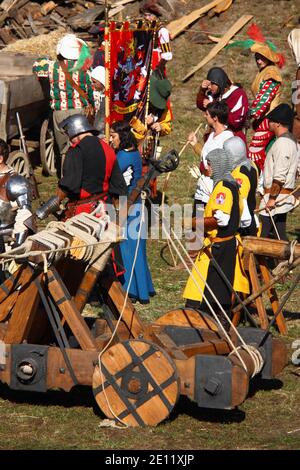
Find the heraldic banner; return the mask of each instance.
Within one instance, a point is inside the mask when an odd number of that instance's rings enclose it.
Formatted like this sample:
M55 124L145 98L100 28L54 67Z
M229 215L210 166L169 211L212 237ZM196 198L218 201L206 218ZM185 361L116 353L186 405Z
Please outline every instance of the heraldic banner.
M129 121L134 116L138 117L141 121L144 121L147 101L154 37L156 30L142 21L138 21L135 25L125 22L121 23L111 22L109 27L110 51L109 71L110 75L110 125L115 121L125 120Z

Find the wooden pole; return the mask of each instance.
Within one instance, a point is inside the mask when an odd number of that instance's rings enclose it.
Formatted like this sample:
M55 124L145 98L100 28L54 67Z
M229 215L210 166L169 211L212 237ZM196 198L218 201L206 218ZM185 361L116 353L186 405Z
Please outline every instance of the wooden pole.
M165 180L163 188L161 204L162 212L162 219L164 219L164 210L165 194L168 186L168 182L171 174L171 172L169 172ZM177 256L175 259L169 239L167 239L167 243L170 253L172 257L173 263L176 268L177 265ZM181 149L179 153L179 157L180 157L186 148L189 143L188 139ZM202 126L201 122L194 133L197 134L199 130ZM164 220L161 222L164 223Z
M243 15L239 20L234 23L220 40L212 49L206 56L205 58L201 60L198 64L189 71L181 81L185 81L193 75L197 71L205 65L217 55L219 51L223 49L229 42L232 37L247 23L253 18L253 15Z
M188 27L192 23L202 16L210 10L223 2L225 0L214 0L208 4L178 19L171 22L167 25L168 31L169 29L171 39L173 39Z

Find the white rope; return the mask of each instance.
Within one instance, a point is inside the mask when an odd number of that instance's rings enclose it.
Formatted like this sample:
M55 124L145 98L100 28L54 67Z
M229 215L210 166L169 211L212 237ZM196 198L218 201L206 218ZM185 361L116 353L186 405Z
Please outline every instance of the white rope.
M189 268L185 260L178 249L166 228L165 227L165 221L162 217L162 228L173 247L179 257L185 268L191 277L196 287L201 294L212 314L218 324L223 332L226 338L233 350L236 354L240 360L246 372L248 372L247 366L240 355L237 347L233 343L230 337L220 321L218 317L214 311L210 303L204 294L203 290L198 283L192 272ZM247 345L235 327L209 285L206 282L202 275L199 271L195 262L194 267L197 273L206 286L209 292L232 328L252 359L253 361L255 371L257 367L257 359L255 355L249 347L247 350ZM174 238L178 243L188 260L193 264L193 260L190 258L189 254L181 242L176 234L172 228L171 230L172 234Z
M242 337L239 333L235 326L230 319L212 290L208 284L206 283L207 288L219 307L235 333L240 340L242 344L242 345L248 352L251 357L252 355L252 350L251 348L247 349L248 345L247 345ZM181 247L186 255L189 257L189 255L183 244L181 243L179 239L177 239L178 242ZM197 273L200 277L205 284L205 281L203 277L197 267L195 263L194 265L195 269ZM252 357L254 363L256 361L255 356ZM191 258L190 261L192 261ZM227 334L227 332L224 333ZM207 304L207 299L206 302Z
M291 242L290 243L290 255L288 260L285 260L281 262L272 270L272 274L273 276L277 276L284 272L286 268L294 263L294 254L296 246L298 243L299 242L295 239Z
M251 377L253 377L259 373L262 369L264 365L264 360L259 350L252 345L246 344L248 345L244 345L238 346L237 350L240 349L246 350L251 357L253 361L254 367L253 373L252 373ZM229 355L229 356L233 355L236 351L232 351Z
M108 348L112 342L122 319L127 302L128 297L130 288L132 281L139 248L142 227L144 223L145 219L145 207L146 193L142 190L141 197L142 201L141 214L141 219L138 233L137 242L130 275L128 284L125 295L124 301L119 318L116 324L115 328L109 341L99 354L98 359L99 371L101 379L102 390L107 403L109 409L114 418L126 427L129 427L129 425L119 418L114 412L111 406L104 387L104 378L101 365L101 358L104 353Z
M240 340L244 349L246 350L252 359L254 364L255 369L257 360L253 351L253 347L249 348L231 320L217 298L214 293L201 274L194 262L194 267L201 280L205 283L208 290L220 309L235 333ZM225 334L226 338L231 342L231 340L225 329L223 327L213 309L204 295L203 291L196 281L196 286L201 292L206 303L209 307L213 313L214 317L218 322L221 326L221 328ZM193 262L184 246L178 238L172 229L171 229L184 253L188 258L190 262ZM238 353L236 348L233 344L234 351L236 351L239 358L247 370L247 368L244 362ZM195 283L195 279L192 275L193 282Z

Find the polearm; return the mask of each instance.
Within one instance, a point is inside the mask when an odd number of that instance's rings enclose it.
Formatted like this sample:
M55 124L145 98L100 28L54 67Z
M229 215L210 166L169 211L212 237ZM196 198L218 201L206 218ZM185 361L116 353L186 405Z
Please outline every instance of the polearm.
M109 32L109 24L108 15L109 9L108 0L105 0L105 27L104 31L105 49L105 136L108 144L110 135L110 121L109 123L110 117L110 78L109 73L110 55Z
M33 196L34 200L39 198L39 193L38 188L33 169L31 165L29 156L26 142L25 137L22 126L20 117L18 112L16 112L16 116L18 129L22 148L25 158L28 164L29 172L29 178L33 191Z

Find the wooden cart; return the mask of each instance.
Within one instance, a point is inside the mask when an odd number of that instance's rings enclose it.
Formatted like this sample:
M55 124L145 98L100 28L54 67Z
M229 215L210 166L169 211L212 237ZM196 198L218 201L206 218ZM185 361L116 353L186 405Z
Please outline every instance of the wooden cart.
M17 172L27 177L29 176L30 163L27 157L24 153L20 144L19 134L16 117L17 111L20 117L24 132L29 131L34 129L39 131L39 141L27 140L27 144L29 151L39 149L44 174L56 174L54 145L54 141L49 104L49 90L46 82L38 79L32 72L32 66L36 57L28 55L12 53L0 53L0 137L9 143L14 150L10 154L8 163L15 168Z
M239 327L237 332L232 330L228 339L219 328L217 323L207 314L192 309L180 308L168 312L150 325L142 321L130 299L126 299L121 285L107 273L105 268L114 240L113 235L114 223L105 224L91 215L81 214L64 223L53 225L35 235L22 248L23 261L13 275L0 286L0 336L4 351L0 364L0 380L15 390L45 392L57 388L68 391L77 384L91 386L98 405L106 416L131 426L156 425L169 416L175 406L180 395L186 396L203 408L233 409L246 399L251 378L258 375L264 379L271 379L281 372L287 361L287 352L283 341L260 329ZM92 290L98 294L102 304L103 314L101 318L92 318L81 315ZM70 251L42 254L46 250L74 246L78 252ZM82 254L79 246L89 245ZM95 245L98 239L104 244Z

